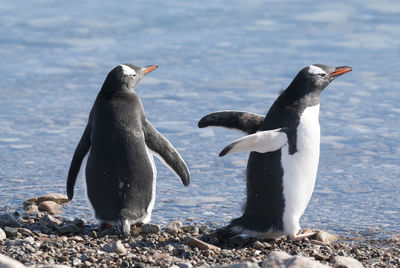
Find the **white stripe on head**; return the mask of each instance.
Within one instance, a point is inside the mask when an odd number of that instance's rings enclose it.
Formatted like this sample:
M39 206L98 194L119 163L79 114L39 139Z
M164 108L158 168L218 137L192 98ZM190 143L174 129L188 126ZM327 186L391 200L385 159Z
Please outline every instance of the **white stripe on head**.
M310 65L309 68L308 72L312 74L326 74L326 72L324 71L319 67L312 65Z
M124 75L130 76L128 75L136 75L136 71L130 67L126 65L122 64L121 63L120 67L121 65Z

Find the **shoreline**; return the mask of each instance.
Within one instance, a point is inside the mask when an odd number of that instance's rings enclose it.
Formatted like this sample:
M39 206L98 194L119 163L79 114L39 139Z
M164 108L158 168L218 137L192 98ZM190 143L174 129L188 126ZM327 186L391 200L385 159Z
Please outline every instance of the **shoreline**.
M180 221L173 221L164 226L151 223L132 227L130 237L124 238L118 234L118 229L114 226L101 229L99 225L86 223L80 219L71 220L41 212L29 213L4 213L0 212L0 253L21 262L26 266L49 265L59 264L75 267L107 267L156 266L169 267L173 265L180 267L203 266L214 266L247 262L247 265L261 266L271 252L282 251L292 256L303 256L320 263L334 267L335 260L344 257L359 261L366 267L400 267L400 234L387 239L371 240L367 237L341 237L321 231L323 237L308 239L301 241L292 241L285 238L274 240L240 239L222 243L216 239L210 226L193 224L183 226Z

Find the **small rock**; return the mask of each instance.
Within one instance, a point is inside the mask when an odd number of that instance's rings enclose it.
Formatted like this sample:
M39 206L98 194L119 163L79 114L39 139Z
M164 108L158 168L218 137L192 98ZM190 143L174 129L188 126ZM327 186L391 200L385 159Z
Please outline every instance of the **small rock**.
M331 266L324 265L318 262L308 258L301 256L295 255L297 256L292 256L284 252L280 251L274 251L269 254L265 260L262 265L262 268L327 268Z
M86 261L90 258L85 254L82 254L81 257L81 261L85 262Z
M0 255L0 267L3 268L25 268L26 266L19 262L5 255L1 254Z
M73 221L73 222L77 227L81 228L83 227L85 223L82 219L78 218L75 218Z
M368 259L367 262L369 265L374 265L372 264L379 263L380 262L380 258L379 257L375 257L375 258Z
M80 236L73 236L67 239L74 241L78 243L80 243L84 242L84 239Z
M158 253L154 253L152 257L153 257L154 260L161 260L159 259L166 260L172 260L173 258L172 256L165 254Z
M89 261L84 261L84 266L87 267L91 267L92 265L93 264Z
M189 226L184 226L180 228L185 232L190 233L194 235L198 235L199 234L199 230L198 227L197 227L193 225L187 225Z
M249 262L244 262L242 263L231 264L216 266L213 267L215 268L260 268L260 267L257 263Z
M183 262L183 263L176 264L177 267L182 268L192 268L192 265L191 264L187 262Z
M160 226L156 224L148 223L147 224L143 224L141 227L141 232L146 233L146 234L149 233L158 233L160 230Z
M170 244L166 244L168 245L164 246L164 249L170 252L171 252L176 248L172 245Z
M199 230L200 234L207 233L211 230L210 229L208 226L204 225L200 227Z
M58 228L57 232L61 234L74 233L80 232L79 231L79 229L75 224L71 223L66 225L65 225Z
M7 235L6 237L6 234L3 229L0 228L0 241L1 241L5 239L6 239Z
M320 230L318 230L315 234L315 235L311 237L312 239L325 243L325 244L329 244L336 241L340 239L340 236L332 234L329 234L328 232Z
M58 264L51 264L49 265L43 265L35 266L35 268L71 268L70 266Z
M339 268L363 268L364 266L357 260L353 258L349 257L340 256L336 256L332 258L331 259L330 263L334 265L334 267Z
M19 228L18 231L19 232L22 234L26 236L34 236L33 232L30 230L26 228Z
M103 249L107 252L113 252L119 254L126 254L127 250L120 240L118 240L118 241L110 243L107 244L103 246Z
M39 223L41 226L45 226L50 228L53 229L57 229L62 223L61 221L50 215L44 215L41 219L40 217Z
M42 201L38 206L39 211L42 211L47 212L53 215L58 214L60 211L62 206L59 204L53 201Z
M33 237L27 237L23 239L21 239L22 244L28 244L32 245L36 242L35 241Z
M73 258L72 263L73 266L77 266L81 265L82 261L81 260L77 258Z
M43 202L44 201L52 201L59 204L63 204L68 202L70 201L67 196L63 194L52 193L42 196L40 196L29 199L24 202L24 205L29 204L35 204L37 205Z
M162 229L167 233L170 234L177 234L181 228L182 227L182 223L179 221L173 221L169 223Z
M24 206L24 209L26 213L28 213L32 214L37 212L38 210L38 206L35 204L31 204Z
M272 246L270 243L267 242L264 242L263 244L265 248L269 249L273 247Z
M224 257L233 257L233 252L231 250L223 249L222 248L221 253Z
M3 228L3 229L7 236L7 238L13 238L17 236L18 234L18 228L14 228L6 226L6 227Z
M0 214L0 227L8 226L11 227L21 227L20 223L15 218L11 213L2 213L4 214Z
M252 246L253 248L257 249L261 250L259 249L264 249L265 245L264 247L264 244L259 241L255 241Z
M220 250L220 248L216 246L209 244L200 240L196 238L190 237L187 241L187 243L190 247L197 248L201 250Z

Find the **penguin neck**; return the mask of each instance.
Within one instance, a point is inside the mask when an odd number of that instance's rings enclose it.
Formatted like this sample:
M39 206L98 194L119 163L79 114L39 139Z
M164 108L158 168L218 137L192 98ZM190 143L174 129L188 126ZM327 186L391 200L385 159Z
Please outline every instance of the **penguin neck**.
M100 92L102 92L109 95L136 95L134 88L129 87L125 84L115 85L111 85L104 83L102 87Z
M305 83L298 83L298 81L294 80L289 86L281 95L281 96L288 104L292 105L297 103L307 107L310 106L314 106L319 104L320 102L320 95L322 91L323 90L313 89L311 84Z

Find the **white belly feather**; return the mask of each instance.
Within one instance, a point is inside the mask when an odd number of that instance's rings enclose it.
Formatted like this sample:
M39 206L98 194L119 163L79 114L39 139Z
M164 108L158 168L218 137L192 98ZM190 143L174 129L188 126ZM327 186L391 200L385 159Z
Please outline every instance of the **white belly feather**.
M147 208L147 214L145 218L140 222L145 223L147 223L151 221L151 216L153 208L155 203L156 189L156 184L157 170L154 162L154 158L152 153L150 149L146 147L147 153L152 167L153 173L152 192L151 200Z
M319 115L319 104L314 106L306 108L300 118L299 124L297 128L297 152L292 155L289 154L289 147L287 143L282 149L281 161L284 172L283 177L283 192L285 200L285 207L283 217L284 231L286 235L296 235L300 228L299 221L301 216L305 210L313 191L318 167L320 144L320 128L318 119Z

